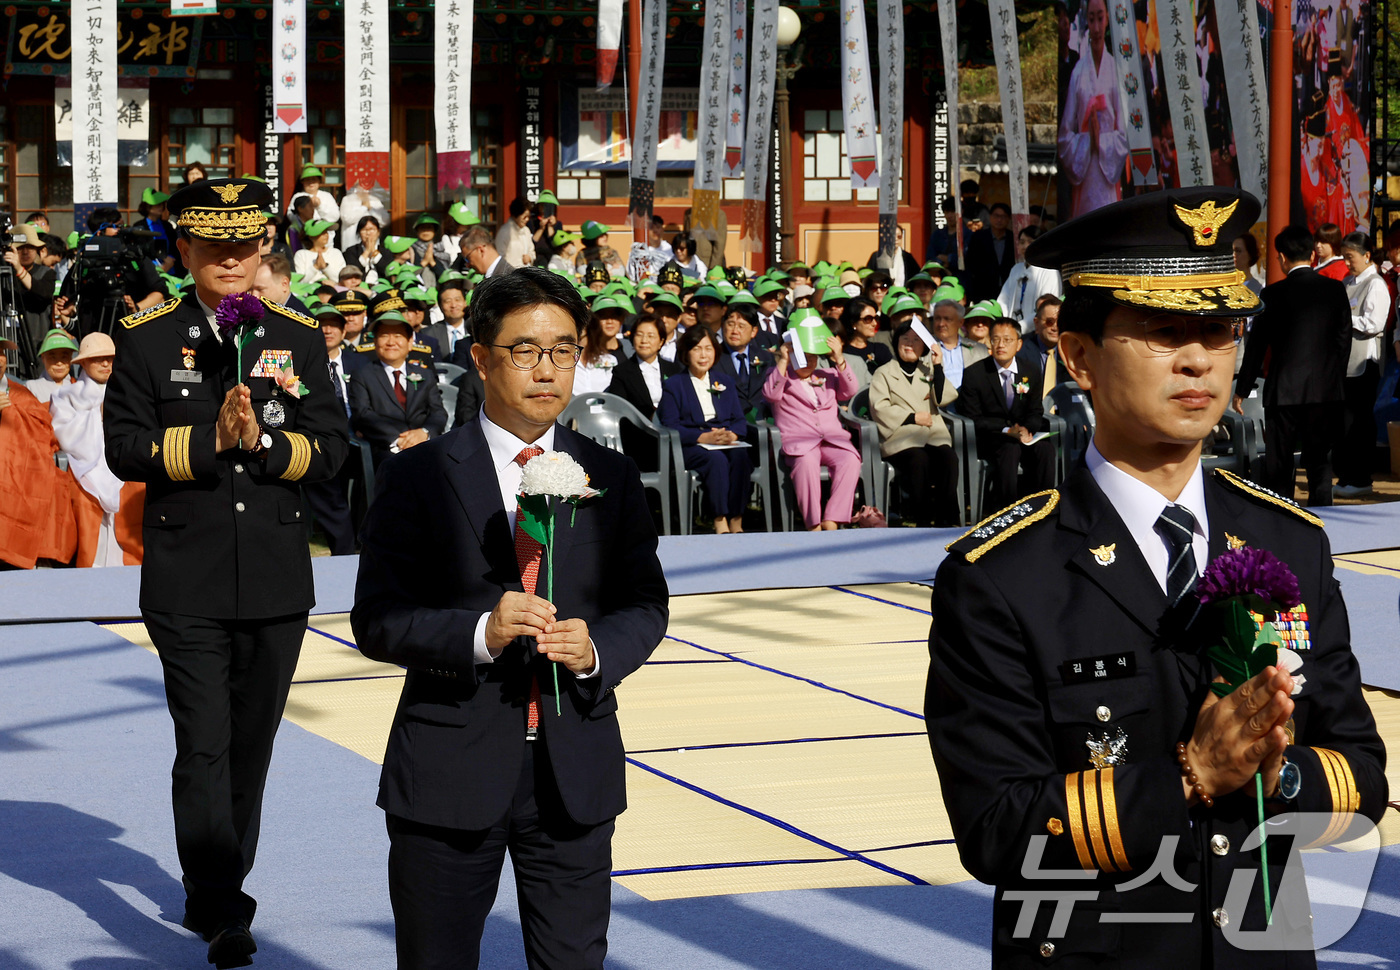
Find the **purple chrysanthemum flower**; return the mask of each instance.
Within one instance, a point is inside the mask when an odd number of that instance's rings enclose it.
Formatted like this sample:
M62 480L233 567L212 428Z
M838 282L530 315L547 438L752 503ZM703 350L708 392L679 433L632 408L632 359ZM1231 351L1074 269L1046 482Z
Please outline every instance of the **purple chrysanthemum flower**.
M1266 550L1243 547L1220 554L1209 565L1197 583L1196 594L1203 605L1237 596L1255 595L1282 609L1290 609L1302 601L1296 577L1286 564Z
M220 301L216 309L215 320L220 332L225 335L230 335L243 323L261 320L265 311L264 305L258 296L250 292L225 295Z

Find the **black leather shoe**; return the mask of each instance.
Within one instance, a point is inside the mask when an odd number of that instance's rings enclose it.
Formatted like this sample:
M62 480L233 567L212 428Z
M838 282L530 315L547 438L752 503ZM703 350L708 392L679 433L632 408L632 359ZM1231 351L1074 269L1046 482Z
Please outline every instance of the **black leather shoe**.
M246 924L240 920L224 925L210 940L207 960L219 970L249 966L253 963L251 956L258 948Z
M194 933L202 938L205 942L209 941L214 931L211 929L206 920L202 919L187 911L181 922L182 927Z

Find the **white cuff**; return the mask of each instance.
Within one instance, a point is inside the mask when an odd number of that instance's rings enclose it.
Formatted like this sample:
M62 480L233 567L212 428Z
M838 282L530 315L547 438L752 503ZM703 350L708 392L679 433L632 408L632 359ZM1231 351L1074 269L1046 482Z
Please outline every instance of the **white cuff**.
M589 643L594 652L595 662L592 669L589 672L580 674L576 672L575 676L578 680L598 678L601 668L601 658L597 650L596 646L590 637Z
M486 643L485 636L486 626L490 616L490 612L483 612L475 628L473 641L474 649L474 659L477 664L492 664L498 655L492 653Z

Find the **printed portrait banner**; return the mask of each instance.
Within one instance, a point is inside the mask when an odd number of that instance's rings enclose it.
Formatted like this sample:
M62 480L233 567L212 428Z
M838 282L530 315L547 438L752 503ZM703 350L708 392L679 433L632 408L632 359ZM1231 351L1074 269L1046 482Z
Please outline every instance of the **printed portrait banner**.
M959 91L957 69L957 20L955 0L936 0L940 25L945 83L948 141L949 187L954 200L956 225L953 233L957 243L957 258L960 267L963 263L961 194L958 190L960 180L960 168L958 126ZM937 200L935 205L941 205L941 200Z
M71 56L72 60L73 200L75 204L117 203L118 199L118 179L117 0L77 0L71 5L72 31Z
M692 193L692 229L711 238L716 234L719 197L722 184L722 167L728 106L728 0L706 0L704 31L704 51L701 72L698 142Z
M882 88L880 102L881 140L881 166L879 194L879 249L893 258L897 252L897 222L903 149L903 141L905 51L902 0L879 0L877 19L879 61L882 65Z
M1265 76L1257 0L1219 0L1215 6L1226 89L1241 187L1265 201L1268 193L1268 156L1269 104Z
M369 188L389 188L390 119L389 104L390 89L388 0L348 0L345 7L345 93L347 182L350 187L362 184Z
M752 29L752 53L749 89L751 98L746 149L745 188L741 220L741 243L747 252L762 252L765 248L763 229L766 214L769 167L767 163L772 139L772 111L776 82L778 0L755 0Z
M1029 215L1029 165L1017 23L1013 0L989 0L988 5L993 40L992 44L998 77L1008 169L1010 203L1017 232Z
M876 153L876 131L875 108L871 87L866 16L864 0L840 0L841 32L841 95L847 154L850 166L852 187L858 189L876 184L878 173ZM888 66L882 63L882 71L889 72Z
M1177 171L1181 186L1207 186L1213 183L1198 61L1195 46L1195 27L1190 0L1155 0L1166 98L1172 122L1177 160Z
M742 174L745 139L746 87L745 68L747 61L745 37L748 23L747 0L730 0L729 31L729 88L726 145L723 173L725 177L738 177Z
M622 0L599 0L599 9L597 23L596 60L596 86L598 90L604 90L610 87L614 80L619 54L623 8Z
M435 71L434 110L437 170L440 189L452 192L470 183L471 122L471 82L474 0L440 0L435 9L434 65Z
M304 133L307 129L305 75L306 68L305 45L305 0L274 0L272 34L273 69L275 96L274 130L279 133Z
M1132 0L1111 0L1109 23L1111 50L1116 62L1120 91L1120 102L1124 109L1122 114L1132 178L1135 186L1156 187L1160 181L1153 147L1138 45L1137 25Z

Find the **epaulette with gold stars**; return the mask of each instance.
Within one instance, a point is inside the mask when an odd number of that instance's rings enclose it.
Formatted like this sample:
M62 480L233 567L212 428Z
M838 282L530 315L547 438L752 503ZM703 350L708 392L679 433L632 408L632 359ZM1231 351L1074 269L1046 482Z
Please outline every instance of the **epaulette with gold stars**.
M267 309L296 322L309 327L319 328L319 323L313 318L262 297L262 301Z
M1216 469L1215 473L1220 484L1239 494L1251 499L1259 504L1279 508L1292 514L1305 522L1318 528L1323 528L1325 524L1321 518L1309 512L1290 499L1224 469Z
M120 322L125 329L132 329L144 323L171 313L180 305L180 299L171 299L146 309L122 318Z
M983 520L961 537L946 547L947 551L962 554L968 562L974 562L988 551L1035 523L1048 517L1058 504L1060 493L1056 490L1046 490L1029 496L1017 503Z
M365 353L374 352L376 348L373 344L364 344L366 345L361 345L356 348L356 353Z

